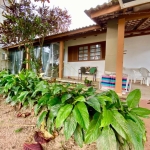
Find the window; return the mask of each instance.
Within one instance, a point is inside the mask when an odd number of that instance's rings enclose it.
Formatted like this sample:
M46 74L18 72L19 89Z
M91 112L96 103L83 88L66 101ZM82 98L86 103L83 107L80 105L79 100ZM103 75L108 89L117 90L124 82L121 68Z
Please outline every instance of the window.
M88 46L83 46L79 47L79 56L78 54L79 58L78 59L79 61L84 60L88 60Z
M105 58L105 42L101 42L97 43L94 43L82 45L68 47L68 62L83 61L94 61L101 60Z
M96 45L91 45L90 48L90 60L100 60L101 58L101 45L99 44L94 44Z

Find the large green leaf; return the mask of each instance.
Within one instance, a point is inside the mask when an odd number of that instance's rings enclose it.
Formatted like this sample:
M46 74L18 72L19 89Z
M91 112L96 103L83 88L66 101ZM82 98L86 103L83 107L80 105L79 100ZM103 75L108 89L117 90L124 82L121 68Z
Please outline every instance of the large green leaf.
M41 106L40 107L37 103L34 107L34 112L35 116L37 116L40 110Z
M143 136L143 135L139 128L136 124L136 123L130 120L125 120L124 118L118 111L114 110L112 111L113 115L114 118L112 123L111 124L118 134L119 134L125 139L132 143L134 146L135 150L143 150L143 146L141 140L142 142Z
M102 117L101 126L99 127L104 127L110 125L113 120L113 116L112 112L104 107L103 108Z
M53 93L55 95L59 93L61 93L59 92L63 89L61 87L57 85L58 86L55 86Z
M83 135L81 127L80 127L78 124L74 133L74 138L77 144L81 147L83 147Z
M50 106L53 106L57 104L60 104L61 103L61 99L58 97L51 96L49 99L50 100L46 103Z
M113 115L113 120L111 124L114 129L115 129L117 133L125 139L127 139L127 135L128 131L127 133L128 129L128 125L127 122L123 116L116 110L113 110L111 111Z
M63 93L61 100L63 104L64 102L72 97L72 94L65 93L64 95Z
M58 114L56 120L56 128L58 128L63 124L64 120L68 117L72 110L73 106L74 105L68 104L60 108L60 111L59 109Z
M36 85L35 90L31 96L31 97L35 97L37 93L38 92L42 92L42 96L43 95L48 92L49 88L48 90L48 86L46 82L45 81L41 81Z
M22 92L21 92L18 98L22 103L26 98L26 97L29 93L29 91L24 91Z
M129 133L131 134L128 134L130 140L133 145L135 150L144 150L143 140L143 136L140 131L138 127L135 122L134 122L131 120L127 120L129 127Z
M90 86L86 92L86 94L90 95L94 95L96 90L95 88L91 87Z
M73 110L73 114L77 122L79 123L82 128L87 129L88 129L89 123L89 115L86 105L85 106L84 102L78 102L75 106Z
M55 126L54 121L54 120L58 113L59 109L63 106L65 105L62 104L57 104L55 105L50 107L50 112L47 120L47 124L48 132L52 133L53 129L54 131L54 124Z
M41 124L44 120L45 119L48 112L47 111L43 111L40 115L37 121L37 125L39 128Z
M144 121L139 118L135 113L131 112L129 112L128 115L133 119L136 124L136 126L140 129L138 129L141 133L142 136L143 134L143 140L146 141L146 133Z
M77 123L73 115L74 114L70 114L68 118L65 120L64 127L64 134L67 141L70 137L71 137L75 130L77 125Z
M86 102L89 106L93 107L96 111L100 112L101 111L100 108L100 104L99 100L95 97L90 97Z
M110 97L106 96L102 96L104 95L98 97L98 98L100 102L103 101L107 101L112 102L112 99Z
M131 109L131 112L133 112L139 116L143 117L149 115L150 115L150 110L145 108L137 107L139 108L135 108Z
M38 105L41 106L42 106L46 105L49 100L50 96L51 96L50 93L48 93L44 95L38 100Z
M97 140L101 133L101 131L99 127L100 127L101 122L101 118L102 118L101 114L97 112L98 113L94 113L96 114L94 115L92 120L86 133L85 139L85 143L91 143Z
M84 96L79 96L75 98L75 102L73 103L80 102L85 102L85 100Z
M122 105L119 97L115 91L114 90L110 90L106 92L108 93L106 95L111 98L113 103L115 103L115 106L120 109L122 109Z
M139 89L136 89L134 90L128 94L127 99L126 99L128 107L130 108L134 108L138 106L141 96L141 93Z
M50 112L54 118L55 117L56 117L60 108L64 106L64 104L57 104L55 105L50 107L49 110L50 108Z
M97 146L98 150L117 150L117 143L114 131L108 126L106 127L104 127L100 136L97 141Z

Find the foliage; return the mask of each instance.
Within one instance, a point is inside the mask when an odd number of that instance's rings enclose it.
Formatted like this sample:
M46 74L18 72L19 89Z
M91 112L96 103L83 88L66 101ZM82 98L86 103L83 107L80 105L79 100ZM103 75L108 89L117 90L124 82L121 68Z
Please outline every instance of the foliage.
M23 46L26 51L28 49L28 53L31 59L30 62L26 60L26 63L30 63L39 74L40 70L40 69L42 65L41 54L42 56L42 49L44 42L44 40L46 36L62 32L63 31L67 31L69 26L70 26L71 20L67 10L63 10L58 7L53 7L51 10L50 7L45 5L45 2L50 2L47 0L40 0L43 4L42 6L38 6L34 4L29 0L22 0L18 3L15 2L15 0L9 0L7 5L4 0L5 10L2 14L3 15L5 19L3 23L0 23L0 43L5 44L5 46L8 46L13 44L17 44L19 49L20 49L21 44ZM36 45L40 45L40 54L38 58L37 59L34 53L34 43L36 43ZM39 0L35 0L35 1L39 1Z
M81 148L84 143L87 144L97 141L97 148L101 150L144 150L144 143L146 139L145 128L144 123L141 119L141 117L148 117L150 113L149 109L138 107L141 95L139 88L129 93L127 97L126 101L121 101L117 94L111 90L104 92L100 93L96 93L93 87L88 88L83 85L77 84L77 85L54 83L48 83L38 78L34 73L27 71L22 71L18 76L10 75L5 72L0 72L0 86L3 94L7 95L6 101L13 105L21 102L23 106L30 105L34 107L35 115L38 116L37 123L38 128L44 123L44 127L48 132L53 134L57 129L58 133L61 128L64 128L64 134L67 141L72 135L77 143Z
M88 80L86 76L84 81L85 85L90 86L91 86L92 80Z

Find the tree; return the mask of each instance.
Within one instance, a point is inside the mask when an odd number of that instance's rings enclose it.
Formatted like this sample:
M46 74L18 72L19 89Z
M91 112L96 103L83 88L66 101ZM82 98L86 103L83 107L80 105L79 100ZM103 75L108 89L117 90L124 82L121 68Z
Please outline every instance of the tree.
M42 48L44 43L44 39L46 36L62 32L67 31L71 23L71 18L67 10L63 10L58 7L54 7L51 10L49 6L45 6L45 2L51 2L48 0L34 0L35 2L34 3L41 1L42 5L43 6L38 6L34 4L29 0L22 0L18 3L13 0L8 0L8 6L3 0L5 8L5 10L2 15L6 18L3 23L0 24L0 42L6 46L13 45L19 45L18 47L20 50L20 46L23 45L26 51L28 48L31 59L30 63L34 64L34 68L38 74L42 65L41 57L42 53ZM34 46L33 45L35 41L37 38L40 46L40 54L39 58L35 58L33 50L34 50ZM25 62L28 63L30 62Z

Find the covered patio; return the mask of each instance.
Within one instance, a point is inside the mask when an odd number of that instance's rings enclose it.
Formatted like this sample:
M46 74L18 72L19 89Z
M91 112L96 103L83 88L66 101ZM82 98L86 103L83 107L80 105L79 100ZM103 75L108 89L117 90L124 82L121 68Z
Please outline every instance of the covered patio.
M124 38L126 38L150 34L150 23L149 25L150 19L150 13L149 9L150 7L150 3L147 3L142 5L130 7L123 9L120 8L119 2L115 2L111 1L113 2L106 3L102 5L98 5L97 7L89 9L90 10L85 10L85 13L102 28L106 30L106 46L105 67L105 71L116 72L116 82L115 91L120 95L122 95L122 87L121 87L123 72L123 65L124 61L123 56L125 52L124 49Z

